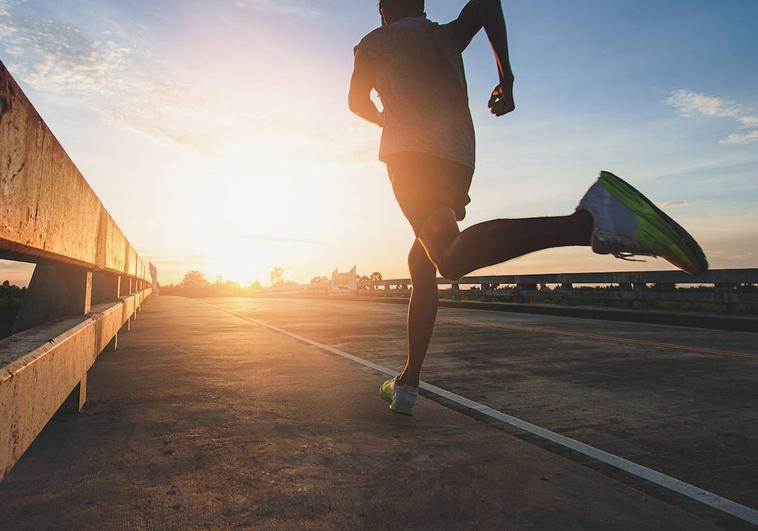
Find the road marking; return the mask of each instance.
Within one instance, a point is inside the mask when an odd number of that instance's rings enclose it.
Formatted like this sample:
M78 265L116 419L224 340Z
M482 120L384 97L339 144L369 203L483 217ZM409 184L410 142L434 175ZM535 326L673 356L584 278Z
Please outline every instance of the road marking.
M476 321L463 318L450 317L440 312L437 319L438 322L445 322L477 327L496 328L520 332L544 334L578 338L631 344L650 347L677 350L695 353L725 357L735 357L758 360L758 354L704 347L683 345L681 344L598 334L579 332L566 331L548 327L534 327L522 325L516 325L485 321ZM652 323L631 323L634 324L661 327L685 328L675 325L664 325ZM474 309L473 311L488 311L486 310ZM370 303L375 301L357 301ZM711 331L707 329L697 329L703 331ZM385 313L395 313L389 311ZM686 327L691 330L694 328Z
M446 317L442 319L449 322L471 326L503 329L534 334L544 334L614 342L669 349L679 350L703 354L727 357L737 357L758 360L757 354L694 346L690 346L672 343L597 334L582 332L565 331L546 327L535 327L497 323L470 322L464 319Z
M493 328L533 334L544 334L617 343L623 343L662 349L676 350L686 352L725 357L735 357L747 359L758 360L758 354L697 346L691 346L674 343L607 335L582 332L566 331L548 327L536 327L485 321L478 321L466 318L452 317L439 313L436 321L475 327ZM684 328L673 325L663 325L651 323L631 323L655 327ZM396 314L390 310L371 310L389 314ZM360 301L370 305L373 301ZM697 329L703 331L711 331L706 329Z
M420 387L425 390L459 405L526 432L584 455L692 499L754 525L758 525L758 510L740 504L711 492L636 463L507 414L454 393L422 381ZM395 376L397 372L325 344L307 338L259 320L207 303L220 311L271 330L306 344L349 360L389 376Z

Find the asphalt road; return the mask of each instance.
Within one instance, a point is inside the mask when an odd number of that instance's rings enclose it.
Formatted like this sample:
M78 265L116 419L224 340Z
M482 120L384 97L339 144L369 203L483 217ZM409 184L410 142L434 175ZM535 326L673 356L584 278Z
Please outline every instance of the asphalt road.
M131 529L184 528L635 529L749 528L748 524L704 505L507 426L469 414L445 400L422 398L412 419L392 414L376 395L382 374L257 323L253 319L388 368L399 368L404 358L404 307L362 302L246 299L189 300L169 297L149 301L130 333L121 335L119 352L103 354L89 375L89 401L82 417L62 412L52 421L0 487L0 528ZM748 506L758 507L758 343L756 335L443 308L424 375L426 382Z
M504 412L636 462L751 507L758 507L758 339L756 334L536 315L442 308L422 378L428 382ZM259 320L334 347L389 368L400 369L405 357L405 306L350 301L219 299L207 301L227 310Z

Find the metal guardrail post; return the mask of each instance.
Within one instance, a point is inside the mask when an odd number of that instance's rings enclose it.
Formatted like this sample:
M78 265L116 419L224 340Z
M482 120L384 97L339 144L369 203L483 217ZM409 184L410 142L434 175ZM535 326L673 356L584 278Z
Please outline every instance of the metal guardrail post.
M734 283L715 283L715 299L717 307L722 313L734 313L737 306L737 296L735 289L737 285Z
M519 303L527 302L523 294L524 288L522 284L517 282L515 285L514 293L513 294L513 298L514 302Z
M480 289L480 295L481 299L487 301L491 299L490 293L489 292L493 290L495 286L489 283L480 283L479 287Z
M560 284L559 294L559 298L560 304L568 305L572 302L570 296L574 289L572 282L564 282Z
M647 285L643 282L633 282L632 285L634 293L634 297L632 301L632 307L635 309L644 309L647 305L646 301L643 298L643 292L647 290Z
M453 282L452 284L451 282L451 293L453 300L460 300L461 298L460 291L460 287L458 283L457 282Z
M520 282L516 284L515 298L516 302L528 302L528 298L525 293L528 291L537 291L537 283L526 283Z
M624 293L634 293L634 288L632 282L619 282L619 290ZM634 307L634 301L629 299L622 299L621 303L623 307L632 308Z

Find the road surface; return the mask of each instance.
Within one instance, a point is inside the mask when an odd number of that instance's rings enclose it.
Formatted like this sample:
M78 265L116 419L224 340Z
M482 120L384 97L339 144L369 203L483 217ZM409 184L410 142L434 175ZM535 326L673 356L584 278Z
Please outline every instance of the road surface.
M149 301L116 352L103 354L89 374L89 401L82 417L60 412L0 486L0 527L19 528L301 528L656 529L751 529L750 523L676 492L680 483L703 489L729 507L758 507L758 340L751 334L460 309L442 309L424 375L425 381L462 398L546 430L674 481L674 489L661 485L472 410L438 394L425 392L412 419L390 413L376 392L384 376L366 363L397 370L404 360L404 306L333 300L240 299L194 300L164 297Z

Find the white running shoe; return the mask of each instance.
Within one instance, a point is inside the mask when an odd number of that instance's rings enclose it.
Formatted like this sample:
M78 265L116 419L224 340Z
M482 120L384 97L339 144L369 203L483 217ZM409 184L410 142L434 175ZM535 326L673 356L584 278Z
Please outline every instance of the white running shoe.
M380 397L389 403L389 409L394 412L406 415L412 415L412 409L416 401L418 393L418 388L408 385L401 385L397 383L398 376L383 383L380 387Z
M701 248L690 234L633 187L613 174L603 171L598 181L588 190L576 210L587 210L594 218L594 227L592 238L592 250L599 254L611 254L620 259L631 260L635 256L661 257L688 273L695 275L703 273L708 270L708 262Z

